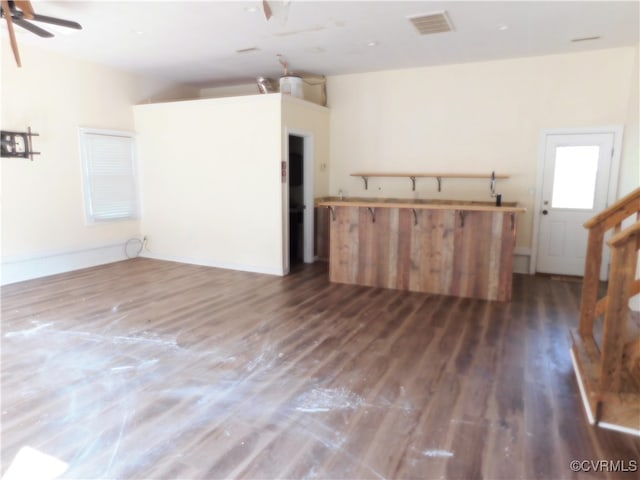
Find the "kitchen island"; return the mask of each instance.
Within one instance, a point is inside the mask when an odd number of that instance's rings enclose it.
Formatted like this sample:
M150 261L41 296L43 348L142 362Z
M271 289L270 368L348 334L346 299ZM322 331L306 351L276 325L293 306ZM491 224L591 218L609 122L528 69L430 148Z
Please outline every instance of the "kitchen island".
M526 210L514 203L504 203L497 207L494 202L373 198L350 198L329 197L316 200L317 208L328 208L330 225L329 258L330 281L335 282L491 300L507 301L511 299L513 265L517 220L517 214Z

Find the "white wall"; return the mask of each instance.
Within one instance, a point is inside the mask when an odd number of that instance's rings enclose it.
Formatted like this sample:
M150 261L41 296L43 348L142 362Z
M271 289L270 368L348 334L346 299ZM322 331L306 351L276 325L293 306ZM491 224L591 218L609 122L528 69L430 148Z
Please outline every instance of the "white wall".
M41 152L33 161L15 158L1 158L2 192L2 284L117 260L124 258L123 245L127 239L139 233L139 221L130 221L87 226L84 222L80 161L78 143L78 127L133 130L132 104L154 98L171 87L165 83L153 82L109 68L59 55L27 45L20 45L23 68L17 68L6 41L2 46L1 107L0 121L3 130L25 131L29 125L39 136L34 138L34 149Z
M640 186L640 148L639 121L640 99L639 91L640 53L640 45L635 48L634 62L630 92L622 154L622 163L620 175L620 180L619 197L624 196ZM640 311L640 294L631 298L629 305L634 311ZM640 259L639 257L636 273L636 278L640 278Z
M123 258L122 244L131 236L149 233L150 255L242 269L279 273L282 265L282 187L280 177L282 126L323 132L326 113L310 113L294 101L281 103L279 95L135 106L136 129L143 127L143 221L86 226L82 208L81 167L77 143L77 127L134 130L132 104L199 96L196 89L146 79L28 46L21 46L24 68L16 69L9 49L2 45L2 129L23 130L29 125L41 136L35 138L35 148L44 153L32 161L2 158L2 283L6 283ZM373 179L365 192L361 180L348 175L356 170L486 172L511 173L512 179L497 184L506 201L515 200L533 208L539 130L546 128L626 124L619 195L640 184L638 161L638 47L563 55L329 77L330 140L316 142L315 196L346 191L349 195L460 198L487 198L488 186L483 181L445 180L442 194L437 194L434 180L419 179L415 195L407 179ZM518 246L526 248L531 244L531 211L520 222Z
M304 238L308 249L307 262L313 255L314 227L313 222L314 218L313 199L329 195L329 109L288 95L282 95L282 151L286 152L288 148L288 134L297 134L305 136L305 148L307 148L306 142L312 142L312 148L310 154L313 160L312 181L309 181L309 172L304 171L305 181L313 185L313 192L305 191L305 195L311 198L305 198L306 209L304 214L305 218ZM282 236L285 240L283 244L283 257L285 261L285 272L289 267L288 263L289 255L286 242L289 238L288 222L289 210L288 186L285 182L282 186L282 214L284 218Z
M329 122L330 112L328 108L324 107L289 96L283 95L282 102L283 150L287 130L296 130L311 133L314 137L314 170L313 174L314 182L314 197L328 196L329 192L330 153L329 148L330 141L329 137L330 129Z
M220 98L238 96L255 95L259 93L256 81L251 83L248 83L229 85L210 87L200 89L199 94L199 98Z
M201 88L199 91L199 98L219 98L235 96L255 95L259 93L256 82ZM325 104L325 99L323 93L323 88L321 83L323 76L310 75L304 75L303 92L304 100L320 105ZM279 79L275 78L273 80L275 91L279 92Z
M282 158L281 137L281 95L271 94L134 106L135 127L137 131L143 195L142 233L148 236L148 256L191 263L282 275L282 200L280 163Z
M341 189L351 196L374 196L461 199L489 199L489 184L482 180L443 180L442 193L437 193L437 183L431 179L418 179L415 194L408 179L369 179L369 190L365 191L362 180L348 174L359 171L442 172L502 173L511 175L511 179L498 182L497 190L503 194L503 201L520 201L529 211L520 217L517 245L525 250L531 246L532 225L539 137L541 129L625 124L629 108L634 52L634 47L580 53L337 76L328 78L329 107L331 112L331 161L330 190L333 195Z
M618 197L623 197L640 186L640 128L639 121L640 99L640 84L639 80L640 66L640 44L634 50L631 84L629 90L629 99L627 107L620 173Z

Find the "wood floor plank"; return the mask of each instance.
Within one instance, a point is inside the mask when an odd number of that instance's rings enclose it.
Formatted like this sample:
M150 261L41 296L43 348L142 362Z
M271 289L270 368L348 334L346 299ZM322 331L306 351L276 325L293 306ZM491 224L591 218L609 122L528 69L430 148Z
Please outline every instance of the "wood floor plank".
M1 370L2 380L2 472L25 444L69 462L66 478L576 478L569 468L570 460L638 460L640 439L588 426L570 364L568 329L577 327L580 284L530 276L514 275L512 303L505 303L330 283L326 263L296 267L288 277L277 277L145 259L137 259L6 286L2 290ZM378 216L371 229L415 228L413 216L399 218ZM388 267L410 283L410 268L398 246L398 257L388 257ZM356 219L337 212L339 221L347 229ZM629 478L618 472L601 472L596 478ZM374 262L375 247L363 261ZM340 255L353 255L348 244ZM372 223L367 209L362 218Z

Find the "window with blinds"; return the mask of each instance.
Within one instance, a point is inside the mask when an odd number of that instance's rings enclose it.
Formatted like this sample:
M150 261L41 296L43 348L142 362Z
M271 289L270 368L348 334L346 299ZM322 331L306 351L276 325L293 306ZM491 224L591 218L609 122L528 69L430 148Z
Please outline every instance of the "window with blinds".
M130 133L84 129L80 129L80 140L82 156L84 179L85 207L86 217L89 223L137 218L138 210L138 202L134 136Z

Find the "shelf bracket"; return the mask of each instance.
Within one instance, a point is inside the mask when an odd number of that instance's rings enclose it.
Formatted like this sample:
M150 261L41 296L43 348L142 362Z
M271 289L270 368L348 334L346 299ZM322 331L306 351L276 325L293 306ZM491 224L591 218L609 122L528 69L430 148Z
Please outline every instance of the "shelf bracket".
M418 220L417 213L415 208L410 209L412 210L414 218L414 226L417 226L418 224Z
M464 211L459 211L460 223L461 228L463 228L464 227L465 213Z
M511 213L510 215L511 219L511 230L514 231L515 229L515 213Z
M332 206L327 206L331 213L332 219L334 222L336 219L335 208Z
M364 183L365 190L369 189L368 188L368 177L363 175L361 177Z
M416 176L409 176L410 179L412 183L412 190L415 191L416 187Z
M434 177L436 178L438 185L438 192L441 192L441 189L442 177L438 176Z
M495 171L492 171L492 173L490 179L490 189L491 197L495 197L496 196L495 189L495 184L496 180Z
M372 221L372 223L375 223L375 209L371 207L367 207L371 215Z

